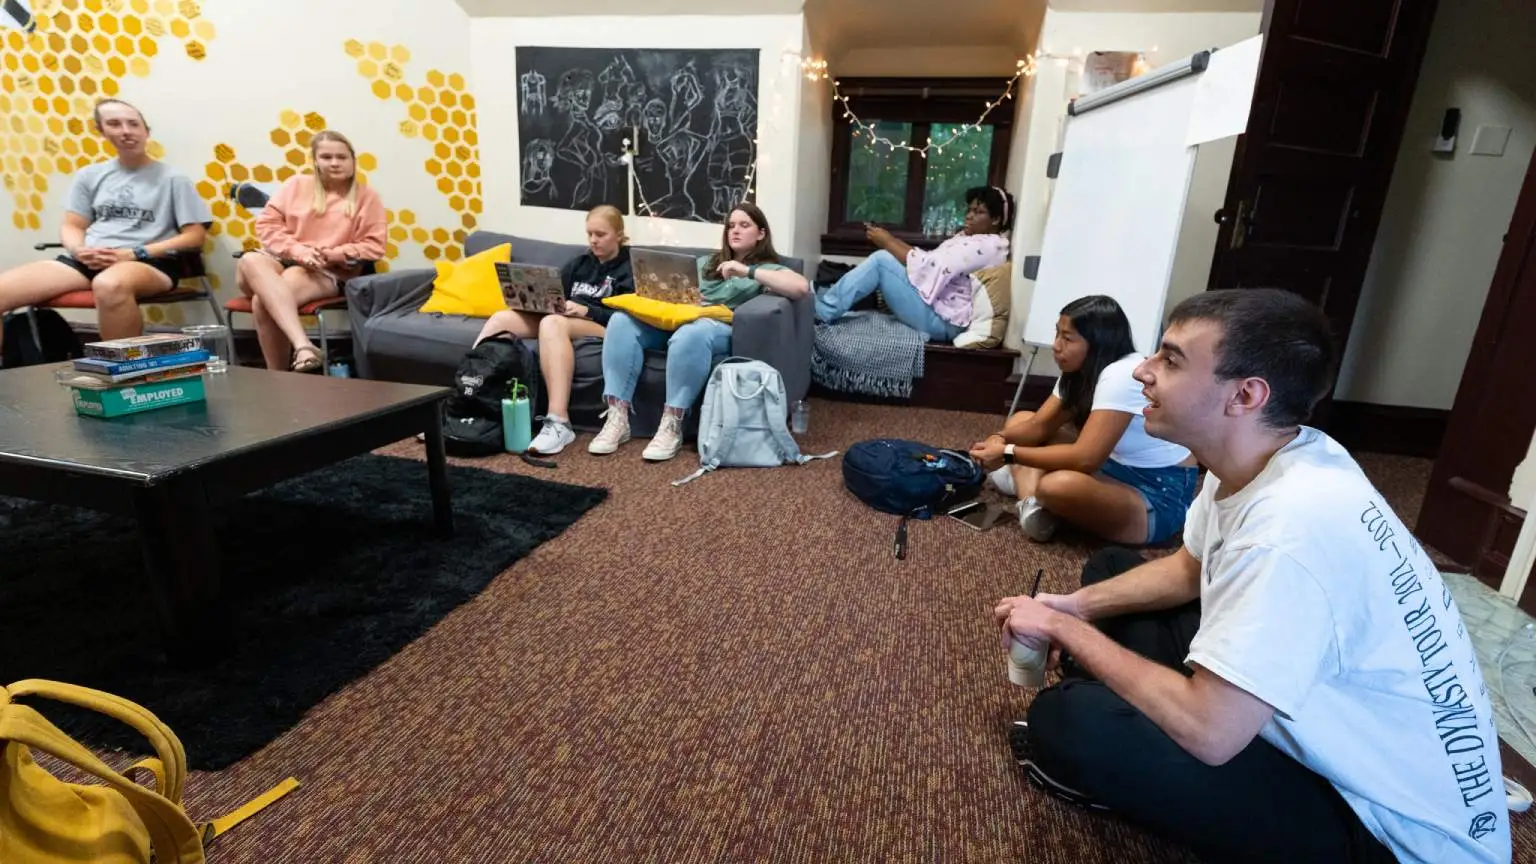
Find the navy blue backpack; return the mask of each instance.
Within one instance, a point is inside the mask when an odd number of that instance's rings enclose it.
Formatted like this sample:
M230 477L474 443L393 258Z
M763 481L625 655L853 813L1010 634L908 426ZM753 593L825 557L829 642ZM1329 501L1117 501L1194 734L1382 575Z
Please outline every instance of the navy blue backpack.
M904 559L906 540L906 523L909 518L926 519L974 498L979 494L985 474L981 466L965 453L901 439L875 439L857 443L849 448L843 460L843 476L846 487L858 498L876 509L901 516L893 552L898 559Z

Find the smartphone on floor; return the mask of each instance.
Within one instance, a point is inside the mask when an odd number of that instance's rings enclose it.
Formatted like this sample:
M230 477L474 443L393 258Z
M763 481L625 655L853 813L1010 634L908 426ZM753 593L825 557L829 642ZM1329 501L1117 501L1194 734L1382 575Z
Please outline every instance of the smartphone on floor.
M977 531L984 531L993 526L999 512L994 508L981 501L971 501L948 510L946 515Z

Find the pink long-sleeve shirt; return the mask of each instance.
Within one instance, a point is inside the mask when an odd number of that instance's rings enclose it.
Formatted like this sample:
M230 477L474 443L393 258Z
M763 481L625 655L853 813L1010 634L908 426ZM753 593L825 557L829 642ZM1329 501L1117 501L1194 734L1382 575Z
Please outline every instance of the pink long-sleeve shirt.
M309 249L336 249L355 260L379 260L384 256L387 227L385 210L378 195L367 184L358 184L355 212L350 218L346 213L345 198L331 198L324 214L316 214L312 206L316 180L312 175L297 175L287 181L269 201L256 220L256 233L265 250L278 258L296 259ZM343 267L333 267L337 275L349 275Z
M906 262L908 279L925 302L946 322L963 327L971 323L973 286L970 274L978 270L997 265L1007 260L1010 249L1009 239L1001 233L974 234L958 234L931 251L912 249Z

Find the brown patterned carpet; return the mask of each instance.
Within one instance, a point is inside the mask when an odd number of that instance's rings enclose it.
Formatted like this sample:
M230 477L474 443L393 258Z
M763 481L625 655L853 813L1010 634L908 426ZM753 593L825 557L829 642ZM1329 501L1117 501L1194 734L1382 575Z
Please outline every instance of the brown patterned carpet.
M303 722L263 751L226 771L192 777L188 803L195 816L213 816L292 774L304 788L218 842L215 862L808 862L1182 862L1182 852L1114 819L1088 815L1034 792L1006 754L1005 726L1028 707L1028 693L1009 685L989 613L995 598L1024 590L1037 567L1046 567L1046 590L1068 590L1090 547L1078 540L1031 546L1010 524L981 535L949 520L913 524L907 562L889 555L896 520L864 507L842 491L838 461L777 469L723 471L678 489L667 484L697 466L692 450L660 467L641 462L639 441L602 460L585 454L586 438L548 474L503 456L476 464L612 488L612 498L559 538L539 548L395 658L315 708ZM817 401L808 452L888 434L962 446L992 429L997 417ZM1428 461L1368 456L1365 466L1405 517L1414 516L1428 476ZM1517 860L1536 860L1536 821L1516 818ZM418 459L420 446L402 442L386 452Z

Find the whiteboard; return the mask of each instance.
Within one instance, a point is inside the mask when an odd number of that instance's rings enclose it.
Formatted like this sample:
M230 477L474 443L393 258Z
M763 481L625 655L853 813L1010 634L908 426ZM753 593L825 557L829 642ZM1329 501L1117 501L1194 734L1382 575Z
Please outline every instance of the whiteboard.
M1023 334L1025 343L1050 345L1061 309L1075 299L1092 294L1107 294L1118 301L1129 318L1137 350L1150 354L1160 340L1166 298L1197 149L1188 144L1193 109L1202 74L1184 77L1069 118L1043 237L1039 267Z

